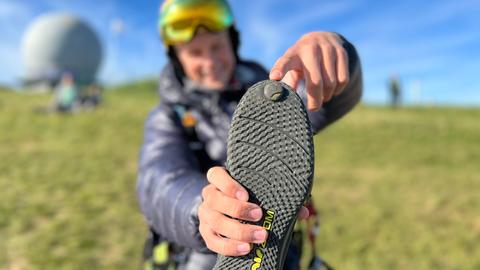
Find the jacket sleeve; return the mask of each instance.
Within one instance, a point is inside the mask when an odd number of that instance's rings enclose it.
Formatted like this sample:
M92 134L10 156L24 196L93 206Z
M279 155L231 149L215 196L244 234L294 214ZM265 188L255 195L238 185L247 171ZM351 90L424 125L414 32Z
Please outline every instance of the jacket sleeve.
M137 185L137 193L142 211L150 226L165 240L203 252L208 251L198 229L199 223L197 213L198 206L201 202L201 190L207 183L206 176L201 173L186 140L181 126L177 117L171 109L163 104L156 109L152 111L146 121L144 140L140 155Z
M359 102L362 95L363 88L362 73L360 60L355 47L344 38L345 37L339 36L345 41L343 45L347 52L349 60L349 66L350 80L340 95L334 97L328 102L324 104L321 109L315 112L308 111L314 134L318 133L318 132L343 116L347 113ZM306 95L304 89L300 95L306 104Z

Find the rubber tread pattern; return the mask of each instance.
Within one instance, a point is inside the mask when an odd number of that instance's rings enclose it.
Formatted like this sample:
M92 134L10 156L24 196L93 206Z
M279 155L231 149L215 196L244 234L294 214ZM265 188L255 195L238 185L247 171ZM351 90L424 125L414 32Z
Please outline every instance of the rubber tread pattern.
M228 137L227 158L227 169L233 178L245 187L249 193L250 201L261 206L265 217L266 210L273 210L276 214L264 249L259 245L253 245L252 251L247 256L231 257L219 255L214 269L219 270L233 269L238 270L256 269L261 270L283 270L283 261L288 248L291 231L299 210L311 192L313 181L313 168L314 160L312 134L310 123L306 110L301 99L289 86L281 82L267 80L259 82L251 87L242 98L234 113ZM280 84L283 89L282 98L277 101L270 100L264 96L264 87L271 83ZM263 255L259 268L253 268L255 253L257 248L261 248ZM262 226L263 220L252 224Z

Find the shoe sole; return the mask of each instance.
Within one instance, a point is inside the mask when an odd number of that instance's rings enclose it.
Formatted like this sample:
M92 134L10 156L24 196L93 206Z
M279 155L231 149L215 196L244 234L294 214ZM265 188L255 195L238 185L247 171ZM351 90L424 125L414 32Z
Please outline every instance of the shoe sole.
M233 269L238 270L281 270L289 247L290 238L300 209L310 194L313 182L313 168L314 160L312 135L310 123L306 110L299 96L287 85L281 82L268 80L260 82L249 88L236 108L229 131L227 153L227 169L232 177L245 187L249 193L249 201L260 206L263 211L263 217L261 221L248 223L263 226L268 232L268 238L264 244L254 244L252 250L248 255L233 257L219 255L214 269L219 270Z

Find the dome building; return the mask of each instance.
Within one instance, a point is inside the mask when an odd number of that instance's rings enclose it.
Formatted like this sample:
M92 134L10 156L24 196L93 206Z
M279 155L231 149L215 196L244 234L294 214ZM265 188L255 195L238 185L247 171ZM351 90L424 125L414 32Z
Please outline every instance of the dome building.
M67 72L73 75L74 79L77 84L90 84L96 82L96 78L102 59L102 49L100 41L93 29L86 23L79 18L67 13L56 13L42 16L33 22L27 30L23 38L22 45L22 55L25 69L25 73L23 81L25 85L35 88L52 88L60 79L63 73Z

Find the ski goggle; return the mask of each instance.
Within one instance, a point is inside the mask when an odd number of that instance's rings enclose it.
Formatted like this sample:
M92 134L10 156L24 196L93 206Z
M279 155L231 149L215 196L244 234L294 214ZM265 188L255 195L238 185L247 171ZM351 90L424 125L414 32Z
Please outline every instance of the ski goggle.
M232 25L234 21L232 12L226 1L222 0L167 0L162 6L159 23L160 33L163 41L165 45L173 45L190 41L193 37L198 27L202 26L211 31L216 32L224 30Z

